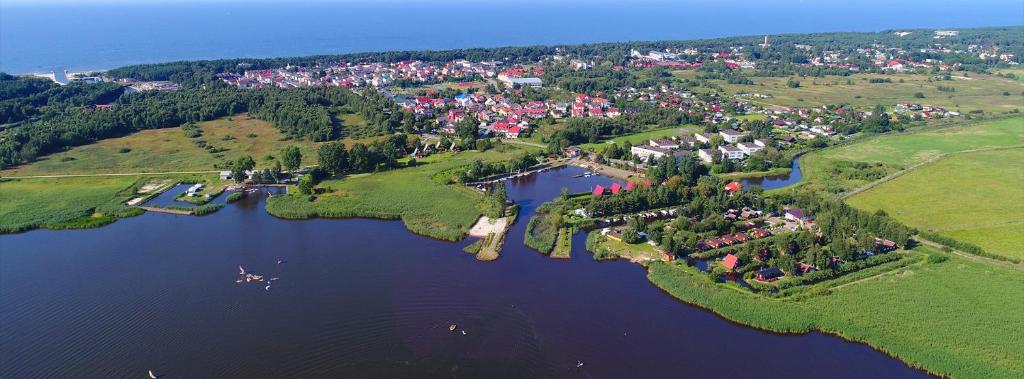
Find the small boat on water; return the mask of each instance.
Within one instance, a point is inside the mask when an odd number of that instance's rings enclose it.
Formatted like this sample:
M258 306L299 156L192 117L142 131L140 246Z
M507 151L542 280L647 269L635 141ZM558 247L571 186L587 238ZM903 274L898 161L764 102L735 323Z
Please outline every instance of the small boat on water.
M581 361L577 361L577 363L576 367L578 368L582 368L584 365L585 364Z
M267 290L268 292L271 287L271 285L267 285L265 288L266 292Z
M455 324L451 324L449 328L450 331L454 333L457 328L457 325Z
M158 377L158 376L154 374L152 370L148 370L148 376L153 379L159 378Z
M468 333L464 330L461 331L461 332L463 336L466 336L467 334Z

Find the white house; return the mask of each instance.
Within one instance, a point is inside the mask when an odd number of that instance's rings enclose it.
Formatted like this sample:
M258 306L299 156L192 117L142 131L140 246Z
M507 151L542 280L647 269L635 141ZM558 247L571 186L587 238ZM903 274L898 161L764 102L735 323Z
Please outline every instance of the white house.
M722 154L723 158L734 159L732 160L743 159L747 154L741 149L736 146L732 145L724 145L719 147L719 150Z
M640 158L644 162L649 162L651 158L658 159L665 156L672 154L670 150L654 146L632 146L630 150L631 154Z
M706 163L712 163L713 161L713 150L709 149L699 149L698 154L699 158Z
M695 133L694 136L695 140L702 143L710 143L710 141L713 135L708 133Z
M650 146L656 147L664 149L675 149L679 147L678 143L669 139L658 139L654 140L650 140L649 143Z
M746 155L750 155L754 153L763 149L763 147L754 143L737 143L737 147L743 151Z
M748 134L744 132L740 132L733 130L729 129L725 129L719 132L719 133L727 143L735 143L739 141L743 137Z

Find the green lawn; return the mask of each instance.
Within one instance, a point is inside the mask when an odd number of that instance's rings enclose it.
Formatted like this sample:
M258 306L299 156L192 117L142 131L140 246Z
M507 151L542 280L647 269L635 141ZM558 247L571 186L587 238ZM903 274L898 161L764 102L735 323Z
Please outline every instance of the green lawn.
M968 121L962 126L877 136L851 144L810 153L801 158L801 167L804 177L804 184L820 190L836 193L849 191L864 185L871 181L854 178L836 177L828 173L828 168L839 161L883 163L890 173L935 159L945 154L971 150L1000 147L1024 146L1024 117L1014 117L991 121Z
M791 88L786 84L793 77L753 77L754 85L729 84L722 80L715 80L728 94L753 93L773 95L766 99L749 98L752 102L764 105L774 105L794 107L813 107L825 104L850 104L857 107L868 108L881 104L891 110L898 102L907 102L927 104L965 113L973 110L1000 113L1023 107L1024 99L1021 95L1024 90L1024 82L992 75L969 73L969 77L963 77L961 73L955 73L952 80L929 80L930 75L908 74L856 74L848 77L837 76L794 78L800 82L800 88ZM893 83L869 83L872 78L890 79ZM939 86L956 88L954 92L938 91ZM916 92L921 92L925 98L914 98ZM1008 92L1010 96L1004 96L1002 92ZM685 71L679 76L686 76Z
M1024 148L956 154L948 156L849 198L848 203L858 208L869 210L882 209L901 222L913 227L942 234L978 245L990 252L1011 257L1024 258L1024 165Z
M272 197L268 202L267 210L275 216L287 218L336 217L365 217L387 219L402 219L408 228L416 233L447 240L457 240L462 238L481 213L477 206L481 196L478 192L460 185L443 185L432 179L436 173L470 163L474 159L495 161L507 159L515 152L526 148L518 145L504 145L500 148L482 153L472 152L436 154L419 161L419 166L325 181L318 186L323 192L312 202L293 188L292 195Z
M681 300L708 308L733 321L779 332L806 332L816 330L840 335L848 339L865 342L912 365L943 376L987 378L1019 378L1024 371L1024 350L1019 347L1024 338L1024 300L1024 273L1015 269L987 265L954 257L942 263L919 263L879 276L828 290L821 294L785 300L770 299L710 282L706 277L683 265L652 263L647 277L656 285Z
M612 141L622 146L626 141L634 145L640 144L652 139L666 138L675 136L690 135L698 131L698 127L690 125L685 125L679 127L663 128L646 131L627 135L619 136L606 141L595 143L581 144L580 148L584 150L594 149L600 151Z

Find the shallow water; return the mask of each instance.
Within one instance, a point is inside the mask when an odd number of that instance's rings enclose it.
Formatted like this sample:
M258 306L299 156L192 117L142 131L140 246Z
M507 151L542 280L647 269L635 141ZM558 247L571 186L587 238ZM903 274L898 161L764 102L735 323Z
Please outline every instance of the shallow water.
M283 221L264 212L264 196L252 196L203 218L149 213L98 229L66 231L40 231L0 236L0 377L142 377L149 368L168 377L410 377L765 377L769 376L908 377L925 375L868 347L821 334L782 336L743 327L673 299L647 282L643 267L623 261L596 263L584 249L584 234L575 235L572 260L553 260L522 245L527 220L536 206L558 195L563 185L575 193L612 180L603 177L571 178L582 170L571 166L508 184L509 195L522 206L520 219L512 228L500 260L482 263L460 249L471 242L447 243L411 234L400 222L356 219ZM235 284L239 264L248 271L281 278L267 291L262 284ZM452 322L467 334L448 332Z

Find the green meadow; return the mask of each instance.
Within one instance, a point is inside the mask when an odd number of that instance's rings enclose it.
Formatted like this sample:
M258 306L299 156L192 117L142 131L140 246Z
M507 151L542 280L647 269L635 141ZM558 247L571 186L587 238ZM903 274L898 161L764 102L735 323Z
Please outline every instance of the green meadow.
M847 76L803 77L752 77L754 85L729 84L722 80L713 80L729 94L756 93L772 96L766 99L748 98L752 102L766 106L815 107L824 104L850 104L856 107L869 108L881 104L892 110L896 103L905 102L927 104L965 113L978 110L988 113L1002 113L1021 108L1024 103L1024 82L994 75L970 73L966 75L956 72L949 81L921 74L858 74ZM800 87L792 88L786 83L791 79L799 81ZM684 77L694 75L692 71L679 71L675 74ZM890 79L890 83L870 83L870 79ZM942 91L938 87L955 88L953 92ZM925 98L914 97L919 91Z
M1019 348L1024 336L1024 301L1024 275L1017 269L989 265L954 257L939 263L927 263L923 258L917 263L879 275L816 291L810 296L797 296L792 299L771 299L710 281L706 276L685 265L656 262L650 265L648 277L655 285L683 301L709 309L732 321L777 332L796 333L819 331L866 343L906 362L940 376L988 378L1018 378L1024 370L1024 350ZM914 254L941 254L920 247Z
M881 164L888 174L936 159L946 154L972 150L1024 146L1024 118L1020 117L986 121L966 121L959 126L925 129L896 134L889 134L872 137L850 144L809 153L800 159L801 167L804 177L803 185L833 193L841 193L850 191L869 183L872 179L859 178L855 175L839 175L829 169L842 162L861 162Z
M292 195L271 197L268 201L267 210L277 217L292 219L319 217L343 218L352 217L364 217L386 219L401 219L410 230L416 233L446 240L460 240L481 214L477 204L482 197L479 192L461 185L449 185L440 183L433 178L437 173L471 163L473 159L480 159L486 162L504 160L526 148L507 144L482 153L471 151L454 154L450 153L437 154L418 161L417 166L376 173L355 175L338 179L327 180L318 185L318 193L312 202L308 196L299 195L293 188Z
M942 158L849 198L847 202L856 207L872 211L882 209L899 221L916 228L945 235L980 246L992 253L1024 259L1024 166L1024 148L1010 149L954 154Z
M244 155L250 155L261 165L268 163L261 159L268 156L277 156L284 147L291 145L299 146L306 164L316 163L315 144L307 141L289 141L276 129L266 122L243 114L211 121L196 123L203 135L189 139L181 128L154 129L141 131L127 136L103 140L46 156L30 164L0 171L0 176L18 176L41 175L189 171L201 171L216 170L215 165L236 159ZM213 153L195 144L200 140L221 151Z

